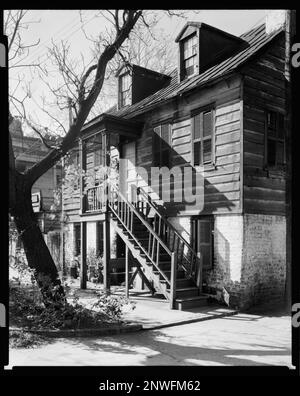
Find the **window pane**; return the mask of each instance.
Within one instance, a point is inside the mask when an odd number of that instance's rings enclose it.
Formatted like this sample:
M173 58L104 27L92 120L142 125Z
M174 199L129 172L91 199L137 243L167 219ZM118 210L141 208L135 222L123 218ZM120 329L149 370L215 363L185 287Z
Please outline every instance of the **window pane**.
M196 58L195 56L191 58L190 58L184 62L185 75L186 74L188 76L194 74L194 66Z
M203 135L204 137L209 136L211 136L212 132L212 112L210 111L203 114Z
M169 167L170 150L168 149L164 149L166 150L162 150L161 154L161 158L160 165L162 167L164 166Z
M198 36L194 35L193 36L187 39L183 42L183 45L184 59L186 59L197 53L197 37Z
M201 142L195 142L194 145L194 166L197 166L201 164Z
M277 156L277 160L276 158L277 165L283 165L284 163L284 144L280 142L277 142L277 148L276 152Z
M162 124L161 130L161 134L162 140L163 140L168 143L169 143L169 126L168 124L164 124L163 126Z
M193 139L199 139L200 137L200 114L199 114L194 117L194 124Z
M211 151L212 153L211 146L211 139L206 139L208 140L203 141L203 162L206 163L211 161Z
M160 165L160 152L155 152L153 155L153 166L155 167L159 167Z
M276 129L276 113L274 112L269 111L267 114L267 116L268 128L273 129L277 130Z
M153 151L155 152L159 152L160 150L160 144L161 140L159 136L154 129L153 138Z
M279 114L278 121L278 138L283 139L284 139L285 132L284 121L284 116L281 114Z
M273 166L275 166L276 162L276 141L271 139L268 139L267 147L267 151L268 165Z

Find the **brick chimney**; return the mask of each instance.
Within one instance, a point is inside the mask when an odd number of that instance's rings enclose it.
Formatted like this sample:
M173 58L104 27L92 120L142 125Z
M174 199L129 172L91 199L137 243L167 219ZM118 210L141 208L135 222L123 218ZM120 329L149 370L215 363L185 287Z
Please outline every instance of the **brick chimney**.
M266 15L265 24L266 32L267 34L271 34L282 27L286 24L287 10L272 10Z

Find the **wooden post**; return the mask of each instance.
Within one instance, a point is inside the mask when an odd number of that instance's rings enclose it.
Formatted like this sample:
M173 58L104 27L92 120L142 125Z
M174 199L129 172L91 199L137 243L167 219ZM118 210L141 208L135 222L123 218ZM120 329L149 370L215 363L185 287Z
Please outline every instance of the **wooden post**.
M108 174L110 166L110 141L109 136L105 133L103 137L104 143L105 164L106 168L105 181L104 186L105 184L105 196L106 200L105 207L105 217L103 230L104 242L104 252L103 256L104 266L103 272L104 282L104 291L109 294L110 290L110 270L111 272L110 265L110 219L109 200L110 196L109 192L110 190L108 182L109 180L109 174Z
M81 222L81 244L80 255L81 259L80 268L80 288L82 289L86 289L87 277L87 271L86 252L86 222Z
M108 293L110 292L110 220L108 212L106 212L105 215L105 219L103 225L104 248L103 259L103 277L104 291Z
M85 143L84 143L81 138L79 141L79 159L80 171L85 171L86 169L86 156ZM83 214L85 211L85 204L86 200L84 194L84 176L82 175L80 175L80 214Z
M171 257L171 268L170 287L170 309L174 309L175 307L176 291L176 287L177 267L177 251L173 251Z
M200 253L198 251L196 258L195 256L196 262L196 270L195 268L197 275L197 285L199 289L199 293L203 292L202 291L202 258Z
M125 247L125 294L126 298L129 298L129 250L127 244Z

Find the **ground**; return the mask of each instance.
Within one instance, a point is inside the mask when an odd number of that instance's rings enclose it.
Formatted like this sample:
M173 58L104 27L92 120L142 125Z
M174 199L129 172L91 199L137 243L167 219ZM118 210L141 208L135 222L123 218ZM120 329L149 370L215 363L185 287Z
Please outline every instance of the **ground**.
M251 313L240 313L236 314L232 311L213 306L182 313L169 310L167 304L141 296L137 298L132 297L137 303L136 310L127 315L130 319L144 322L148 330L134 333L103 337L49 340L49 343L30 349L10 349L10 367L22 365L78 365L82 366L121 365L220 365L282 365L291 367L291 324L290 317L283 311L273 310L257 310ZM182 323L189 321L192 323L176 325L181 319Z

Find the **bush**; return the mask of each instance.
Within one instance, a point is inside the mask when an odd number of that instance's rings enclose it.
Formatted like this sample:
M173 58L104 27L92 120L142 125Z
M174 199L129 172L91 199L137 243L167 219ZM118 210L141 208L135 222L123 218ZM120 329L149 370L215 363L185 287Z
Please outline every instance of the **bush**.
M90 248L87 253L87 264L89 276L89 279L94 278L99 279L97 280L101 282L103 279L102 271L103 269L103 258L98 252L97 254L95 248Z
M135 304L125 297L123 296L115 296L103 294L98 294L98 298L97 302L93 304L93 308L95 308L100 311L104 313L112 319L119 320L121 319L123 313L123 309L126 305L133 309L135 308Z
M126 305L133 307L126 298L114 296L99 295L97 302L90 309L80 303L78 298L75 294L71 303L66 301L59 309L53 305L49 307L45 308L38 289L33 286L22 287L18 286L10 286L10 316L11 324L20 327L30 329L68 329L91 328L96 328L112 322L121 321L123 312L123 307Z
M25 331L17 331L11 330L9 336L9 344L10 348L31 348L35 346L38 346L44 343L49 341L45 339L45 338L35 334L29 333Z

